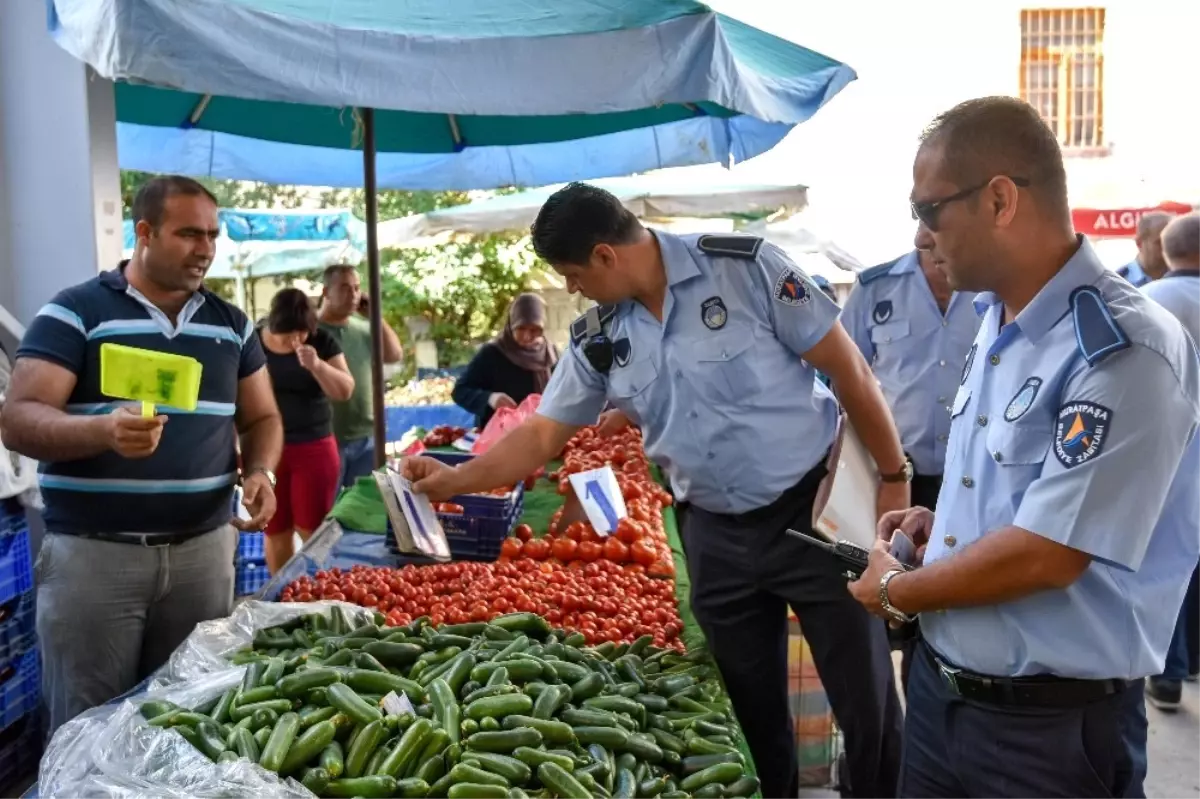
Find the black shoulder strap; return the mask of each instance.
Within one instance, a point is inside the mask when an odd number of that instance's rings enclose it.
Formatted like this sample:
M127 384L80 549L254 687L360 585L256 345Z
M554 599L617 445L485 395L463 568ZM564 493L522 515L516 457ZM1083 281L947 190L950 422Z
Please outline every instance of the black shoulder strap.
M700 250L708 255L750 259L756 258L764 240L760 237L740 235L710 235L701 236L697 241L697 245Z
M1070 304L1079 352L1091 367L1113 353L1129 347L1131 343L1127 335L1113 316L1106 301L1096 287L1087 285L1075 289L1070 296Z
M617 306L613 305L597 305L590 308L582 315L572 322L570 328L570 335L572 344L578 346L587 339L600 334L603 330L603 326L609 322L615 314Z

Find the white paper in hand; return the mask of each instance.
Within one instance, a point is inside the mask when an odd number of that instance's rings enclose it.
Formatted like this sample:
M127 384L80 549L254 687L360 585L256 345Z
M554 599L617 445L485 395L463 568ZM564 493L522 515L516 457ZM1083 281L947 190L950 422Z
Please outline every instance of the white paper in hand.
M570 483L596 533L607 535L615 531L618 521L627 515L626 507L615 475L610 466L569 475Z
M389 470L389 479L403 514L408 524L411 536L419 551L437 559L447 560L451 557L445 534L427 496L412 491L412 483L396 472Z
M873 459L857 434L843 414L829 463L829 474L822 483L813 507L813 529L830 540L845 540L869 549L873 546L876 535L876 500L879 483L878 475Z

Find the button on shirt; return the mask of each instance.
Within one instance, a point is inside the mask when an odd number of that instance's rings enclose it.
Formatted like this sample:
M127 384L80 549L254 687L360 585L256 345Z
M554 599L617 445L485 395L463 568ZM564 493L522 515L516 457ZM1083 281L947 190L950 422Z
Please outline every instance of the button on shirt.
M1013 525L1093 556L1092 564L1065 590L1047 590L1004 604L922 614L922 632L931 645L952 662L971 671L998 676L1045 674L1081 678L1136 678L1160 672L1176 619L1162 610L1178 606L1200 550L1200 532L1194 519L1198 518L1196 483L1200 478L1200 363L1180 324L1126 282L1104 269L1087 241L1011 324L1002 326L1003 305L992 293L975 299L983 320L954 401L944 487L924 563L950 558L990 532Z
M699 249L699 236L678 236L656 231L668 282L661 324L640 302L623 301L605 328L617 355L607 376L594 371L579 347L572 344L561 358L541 401L538 413L567 425L593 424L607 400L642 428L646 452L670 477L676 497L716 513L740 513L768 505L821 461L832 444L839 408L831 392L817 380L815 369L799 357L827 334L837 321L838 307L805 276L780 249L764 241L753 259L713 255Z
M840 317L844 326L874 372L898 427L903 447L913 461L916 473L935 476L942 473L950 425L949 406L957 388L965 359L981 322L971 303L972 295L953 293L945 314L941 311L919 265L918 255L915 251L896 260L886 274L861 279L852 292Z

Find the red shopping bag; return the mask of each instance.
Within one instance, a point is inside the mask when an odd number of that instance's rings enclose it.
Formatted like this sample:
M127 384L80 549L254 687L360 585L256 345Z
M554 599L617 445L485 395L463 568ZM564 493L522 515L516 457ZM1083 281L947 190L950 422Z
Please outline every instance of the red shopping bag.
M535 413L540 403L541 394L531 394L523 400L517 408L503 408L496 411L477 439L471 450L472 454L480 454L486 451L511 430L516 428Z

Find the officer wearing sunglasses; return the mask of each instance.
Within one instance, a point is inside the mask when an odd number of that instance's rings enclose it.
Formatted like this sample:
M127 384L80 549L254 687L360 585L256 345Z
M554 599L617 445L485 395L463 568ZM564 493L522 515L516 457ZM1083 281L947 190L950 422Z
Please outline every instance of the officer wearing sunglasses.
M1011 97L970 100L939 116L925 134L914 165L913 213L921 223L915 240L959 291L974 291L982 325L964 363L952 407L943 485L936 514L921 508L883 516L869 568L849 589L868 610L893 617L920 616L921 635L910 676L900 796L1142 796L1139 754L1121 735L1143 706L1142 679L1162 671L1175 620L1161 609L1179 607L1200 549L1200 536L1169 520L1194 511L1200 468L1200 364L1190 338L1168 313L1102 265L1088 242L1073 232L1062 157L1054 135L1031 106ZM907 573L888 554L884 540L899 528L927 545L923 567Z

